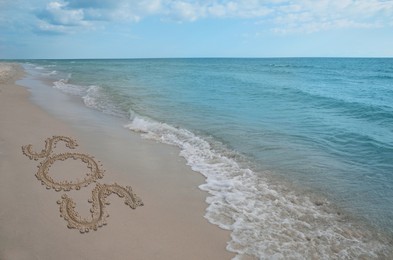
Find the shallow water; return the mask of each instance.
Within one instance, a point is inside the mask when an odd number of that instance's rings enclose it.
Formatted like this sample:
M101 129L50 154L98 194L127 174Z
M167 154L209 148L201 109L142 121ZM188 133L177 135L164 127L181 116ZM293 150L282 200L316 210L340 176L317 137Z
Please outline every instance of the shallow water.
M148 60L26 60L25 67L34 77L43 77L52 82L51 87L80 98L87 106L118 117L129 118L128 128L141 133L144 137L177 146L192 168L206 176L207 180L200 188L210 193L206 217L212 222L232 231L232 240L228 246L229 250L259 258L269 257L286 258L327 258L380 257L391 253L390 237L393 231L393 59L152 59ZM387 237L377 235L383 229Z

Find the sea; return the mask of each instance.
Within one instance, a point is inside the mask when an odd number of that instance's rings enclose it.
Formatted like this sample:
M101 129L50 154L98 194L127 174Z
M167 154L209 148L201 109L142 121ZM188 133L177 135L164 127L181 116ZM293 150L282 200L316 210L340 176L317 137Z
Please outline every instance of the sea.
M114 117L126 119L126 124L117 126L139 134L144 138L178 147L181 155L193 170L205 176L207 181L198 188L208 193L205 219L232 233L226 249L237 254L235 259L393 259L393 58L181 58L171 59L19 60L30 76L42 79L48 87L79 99L87 107Z

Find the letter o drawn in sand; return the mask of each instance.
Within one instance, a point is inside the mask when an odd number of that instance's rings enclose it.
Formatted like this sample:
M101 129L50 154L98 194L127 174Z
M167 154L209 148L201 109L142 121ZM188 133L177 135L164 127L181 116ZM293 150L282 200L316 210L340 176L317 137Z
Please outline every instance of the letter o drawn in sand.
M82 187L87 187L90 183L102 178L104 172L93 158L89 155L78 153L71 153L69 152L56 154L52 155L53 150L58 142L61 141L65 142L66 146L71 149L74 149L77 145L76 141L68 137L62 136L54 136L45 140L45 148L39 153L32 151L32 145L27 145L22 147L23 153L31 159L37 160L40 158L46 158L38 166L38 172L35 174L38 180L49 189L53 188L57 191L69 191L72 189L78 190ZM83 179L76 182L70 181L56 181L51 178L49 174L50 167L57 161L64 161L68 159L79 160L86 164L90 172L85 175Z
M44 159L38 166L38 171L35 175L48 190L52 188L58 191L65 190L63 191L78 190L103 177L104 170L102 170L94 158L88 155L80 153L73 153L69 152L53 154L53 150L58 142L63 141L67 147L74 150L77 145L76 141L68 137L62 136L54 136L45 140L45 148L39 153L32 151L32 145L21 146L23 154L34 160ZM91 214L91 220L83 218L75 211L75 202L65 194L57 202L60 206L60 211L61 215L68 223L68 228L73 228L78 229L82 234L92 229L97 231L97 228L107 224L106 219L109 215L106 210L106 206L110 203L105 199L113 193L124 199L125 204L134 209L139 206L143 206L142 200L133 193L132 188L128 186L124 188L116 183L111 185L96 183L96 187L92 190L92 197L88 202L92 203ZM79 160L85 164L89 170L82 180L72 181L56 181L49 176L49 168L57 161L64 161L70 159Z

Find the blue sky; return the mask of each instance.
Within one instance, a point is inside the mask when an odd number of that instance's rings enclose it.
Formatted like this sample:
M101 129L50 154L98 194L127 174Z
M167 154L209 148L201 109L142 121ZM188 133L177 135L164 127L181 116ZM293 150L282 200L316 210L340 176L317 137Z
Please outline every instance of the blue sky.
M313 57L393 57L393 0L289 0L144 0L139 1L129 0L0 0L0 59L27 58L143 58L166 57Z

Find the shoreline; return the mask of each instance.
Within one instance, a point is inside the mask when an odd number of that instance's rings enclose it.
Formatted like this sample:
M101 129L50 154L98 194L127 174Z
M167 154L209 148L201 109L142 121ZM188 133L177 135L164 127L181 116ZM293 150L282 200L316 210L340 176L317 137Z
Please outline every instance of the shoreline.
M238 258L255 259L269 257L311 257L347 257L388 258L391 254L391 239L378 230L373 229L369 224L352 215L317 193L309 192L275 176L264 176L263 172L253 172L252 168L243 167L235 160L231 160L222 153L211 150L210 143L184 128L177 128L136 114L130 118L109 113L85 102L87 97L96 100L94 94L89 97L90 89L97 88L94 79L86 92L79 92L74 90L86 91L77 83L68 80L69 74L63 85L63 76L59 70L60 77L46 77L49 72L38 66L35 71L28 65L22 65L27 75L15 83L30 91L29 101L41 109L52 118L60 120L70 132L55 132L56 135L65 135L75 138L80 146L75 150L94 157L102 163L105 171L104 179L97 181L102 184L110 184L117 183L123 186L130 185L135 193L146 203L146 195L157 211L150 212L164 212L164 216L179 222L178 214L187 215L187 221L195 217L195 210L202 212L199 217L204 217L211 223L231 232L223 231L229 235L220 242L228 241L226 249L230 252L236 252ZM76 193L71 191L71 198L78 198L78 194L84 194L76 204L76 211L82 216L89 216L87 198L91 197L95 185L92 184ZM122 200L113 195L108 199L113 203L105 210L112 216L107 220L110 226L115 215L110 208L117 204L116 209L131 215L137 214L140 210L145 211L145 207L138 207L134 210L125 207ZM73 180L81 176L80 162L75 162ZM43 147L45 138L33 145L38 151ZM161 229L162 223L169 223L158 219L157 229ZM57 171L63 163L55 163L54 167ZM157 235L149 232L140 236ZM50 66L50 74L57 74ZM57 193L59 201L63 192ZM162 242L154 237L151 241ZM170 229L175 226L170 220ZM56 152L63 151L57 146ZM55 177L55 169L50 173ZM168 187L171 191L161 191ZM65 165L71 165L69 159ZM60 218L66 226L65 219ZM193 203L192 207L186 203Z
M52 259L61 255L61 259L130 259L209 259L229 259L235 255L225 250L230 233L210 223L204 218L207 194L197 188L205 182L202 176L192 171L179 156L176 148L143 139L139 136L119 127L115 133L100 121L85 122L84 126L72 125L69 120L58 119L53 113L49 113L33 103L28 90L15 84L15 80L23 78L23 70L18 70L18 74L0 78L0 118L2 125L0 132L1 149L0 154L0 166L2 178L0 185L0 259ZM22 153L21 146L31 144L36 151L41 151L44 145L44 140L54 135L63 135L76 139L79 145L75 151L95 157L105 171L103 179L96 181L102 184L117 183L122 186L131 186L135 194L142 199L144 206L131 209L125 206L123 200L112 194L107 200L112 203L106 209L110 215L107 219L108 224L86 234L82 234L76 229L68 229L66 221L60 217L59 205L55 203L65 193L74 199L76 204L75 210L83 217L89 216L90 205L87 201L95 185L91 184L86 187L68 192L47 190L34 175L40 161L31 160ZM52 166L49 174L53 174L55 180L68 176L78 180L86 167L76 160L67 160ZM59 143L59 151L67 152ZM20 65L14 65L13 70Z

